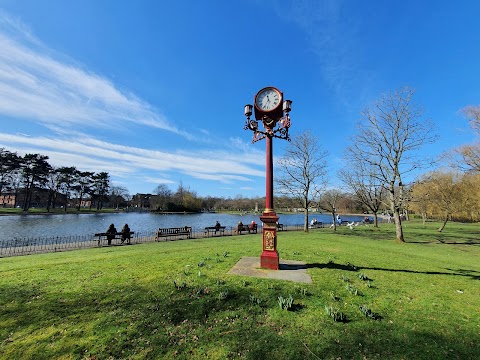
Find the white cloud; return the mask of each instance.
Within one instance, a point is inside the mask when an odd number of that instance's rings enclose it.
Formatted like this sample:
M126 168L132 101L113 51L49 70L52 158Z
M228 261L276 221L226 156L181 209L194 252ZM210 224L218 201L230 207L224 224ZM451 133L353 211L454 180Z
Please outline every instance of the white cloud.
M106 171L118 176L123 176L143 170L165 173L169 171L176 171L197 178L215 180L222 182L231 182L235 180L250 181L249 176L264 177L264 171L255 167L257 160L250 162L242 159L248 159L250 154L246 153L209 152L201 151L189 154L151 150L116 144L85 137L58 139L47 137L24 136L0 133L0 146L9 149L14 149L22 153L40 153L49 156L51 163L56 166L69 166L73 164L78 168L84 171Z
M0 11L0 83L0 113L12 117L29 119L49 127L109 127L125 121L165 130L189 137L188 133L181 131L171 124L161 112L131 93L119 90L111 81L88 71L73 63L61 62L51 56L52 51L42 46L21 22Z

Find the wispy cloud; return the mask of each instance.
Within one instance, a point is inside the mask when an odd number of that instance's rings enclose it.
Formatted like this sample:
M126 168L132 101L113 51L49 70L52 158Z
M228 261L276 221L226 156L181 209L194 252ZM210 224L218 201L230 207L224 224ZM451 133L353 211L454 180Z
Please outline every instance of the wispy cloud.
M340 102L350 105L351 99L358 99L360 88L365 87L371 75L357 65L362 49L358 46L359 42L358 29L360 25L358 18L345 16L346 10L349 4L342 0L296 0L287 2L272 0L275 4L278 16L288 21L292 22L304 32L310 45L310 51L316 55L320 65L320 71L324 80L333 91Z
M21 153L40 153L48 155L52 164L58 166L70 166L74 164L80 169L86 171L106 171L120 177L140 171L148 170L153 173L165 173L173 171L201 179L215 180L226 183L234 181L251 181L250 176L264 177L264 172L260 169L261 165L254 156L249 162L250 152L202 151L194 153L180 153L150 150L129 146L120 145L85 137L62 139L46 137L25 136L0 133L0 147L20 149ZM240 163L238 158L246 159ZM169 180L164 177L162 183Z
M52 56L53 52L41 44L21 22L0 11L0 83L0 113L7 116L35 121L49 127L73 129L80 124L82 128L109 127L122 122L132 122L146 126L165 130L189 137L188 133L182 131L173 126L160 111L127 91L122 91L109 80L86 70L73 62L60 61Z

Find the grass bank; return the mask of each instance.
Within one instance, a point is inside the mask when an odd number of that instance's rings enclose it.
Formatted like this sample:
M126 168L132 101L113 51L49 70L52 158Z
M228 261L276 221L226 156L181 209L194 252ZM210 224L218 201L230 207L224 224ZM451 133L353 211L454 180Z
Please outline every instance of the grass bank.
M320 229L314 233L279 232L279 251L282 258L307 262L313 285L227 275L230 269L242 256L259 256L261 235L215 238L82 250L69 252L0 259L0 359L156 359L160 358L265 359L476 359L480 351L480 256L479 224L449 224L443 233L436 233L439 223L428 223L424 229L419 222L407 222L405 226L406 244L395 244L393 224L385 224L379 230L372 227L341 228L335 233L329 229ZM278 299L292 296L293 305L287 310L280 308Z

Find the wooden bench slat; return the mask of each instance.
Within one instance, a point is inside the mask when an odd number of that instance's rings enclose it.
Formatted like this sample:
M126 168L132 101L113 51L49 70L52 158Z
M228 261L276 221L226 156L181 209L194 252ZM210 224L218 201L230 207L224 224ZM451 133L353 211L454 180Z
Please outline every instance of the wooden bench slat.
M191 238L192 228L190 227L183 227L179 228L159 228L156 234L155 240L158 241L160 237L179 236L187 236L187 238Z
M114 234L106 233L96 233L95 232L94 237L98 237L98 244L100 244L101 240L109 240L108 237L111 236L110 242L111 241L117 239L118 239L122 240L122 244L125 240L129 243L130 243L130 239L132 234L135 232L131 231L127 233L119 232L118 232Z
M226 226L215 227L217 226L211 226L209 227L205 227L205 229L204 233L208 235L210 235L210 233L215 234L218 232L221 234L224 234Z

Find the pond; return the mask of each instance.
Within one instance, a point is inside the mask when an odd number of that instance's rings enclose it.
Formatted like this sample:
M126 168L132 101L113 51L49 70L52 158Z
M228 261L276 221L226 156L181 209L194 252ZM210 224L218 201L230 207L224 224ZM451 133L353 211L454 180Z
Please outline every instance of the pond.
M211 213L187 214L164 214L142 213L103 213L101 214L63 214L41 215L22 215L0 216L0 241L14 239L56 236L60 237L88 235L105 231L111 223L115 224L117 231L121 229L125 223L128 223L131 230L137 232L154 231L161 227L178 227L191 226L194 231L203 229L208 226L214 226L217 221L228 228L233 227L241 220L246 225L253 220L260 224L259 214L252 214L238 215ZM288 225L303 224L303 214L279 214L279 222ZM319 221L326 223L331 223L331 215L312 213L309 218L315 218ZM342 216L342 220L355 221L363 221L364 215L356 216Z

